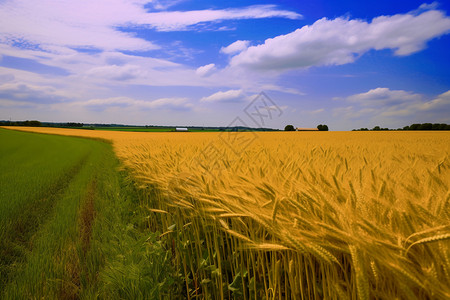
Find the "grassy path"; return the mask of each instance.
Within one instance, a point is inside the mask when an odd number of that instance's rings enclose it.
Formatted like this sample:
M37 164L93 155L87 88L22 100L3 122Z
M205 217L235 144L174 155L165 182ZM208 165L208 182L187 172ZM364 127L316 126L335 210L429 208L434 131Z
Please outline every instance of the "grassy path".
M0 299L88 299L97 298L154 299L165 295L169 297L174 290L169 254L156 240L157 233L148 233L146 213L140 206L133 186L119 170L119 164L109 144L95 140L11 131L0 129L0 241Z

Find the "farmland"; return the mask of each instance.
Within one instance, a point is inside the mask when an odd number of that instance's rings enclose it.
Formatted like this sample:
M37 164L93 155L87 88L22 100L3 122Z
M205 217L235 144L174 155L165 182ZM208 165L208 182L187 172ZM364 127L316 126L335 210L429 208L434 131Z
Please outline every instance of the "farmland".
M177 129L174 127L151 127L147 128L143 127L94 127L95 130L119 131L138 132L169 132L174 131ZM190 128L189 131L198 132L216 132L220 130L218 129L204 129L196 128L194 129Z
M126 214L127 209L146 215L145 224L135 222L138 233L148 237L145 245L150 248L160 244L167 252L166 258L175 272L168 271L167 276L182 274L171 281L184 298L293 299L444 299L450 297L450 134L446 132L333 132L307 133L291 132L261 133L247 132L197 133L119 132L37 128L20 128L26 130L109 140L126 173L125 178L134 184L122 193L135 200L119 210ZM117 286L128 282L122 279L109 285L102 280L96 285ZM117 176L110 164L101 169L110 176ZM108 245L111 240L98 238L98 246ZM123 262L119 269L114 262L115 269L130 270ZM98 264L97 269L113 271ZM89 183L79 190L89 190ZM114 257L112 253L103 260ZM103 202L106 211L109 204ZM98 173L99 181L103 173Z
M95 140L12 131L0 128L0 254L0 299L55 299L130 298L155 298L170 283L157 285L153 280L159 276L158 272L170 270L164 253L158 245L150 245L142 242L152 236L144 229L145 211L139 210L134 189L118 170L118 162L109 144ZM126 266L133 270L121 275ZM128 254L126 260L122 258L124 253ZM140 277L139 285L134 277Z

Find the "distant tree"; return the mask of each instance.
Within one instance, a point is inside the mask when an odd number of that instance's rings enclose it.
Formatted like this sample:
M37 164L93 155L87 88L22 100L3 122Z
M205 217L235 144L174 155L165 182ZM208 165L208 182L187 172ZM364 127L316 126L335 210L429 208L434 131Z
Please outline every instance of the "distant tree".
M432 130L432 124L430 123L424 123L420 125L418 129L419 130Z
M436 123L432 124L430 123L426 123L418 124L416 123L409 126L406 126L402 129L405 130L450 130L450 125L448 125L444 123Z
M39 127L41 126L41 122L36 120L27 120L23 122L24 127L25 126L34 127Z
M295 129L293 125L287 125L284 130L287 131L295 131Z
M82 123L70 122L65 125L68 127L83 127L84 124Z
M445 130L450 130L450 125L443 123L417 123L407 126L403 126L405 127L401 128L396 129L396 130ZM383 128L379 126L375 126L372 130L377 131L382 131L395 130L395 129ZM356 129L356 131L360 131L367 130L367 128L359 128L361 129Z
M422 125L420 124L413 124L409 126L410 129L408 130L419 130L419 127Z
M446 130L446 126L449 126L446 124L436 124L440 126L436 126L439 127L435 130Z
M328 126L324 124L325 125L319 124L317 127L318 130L321 131L328 131Z

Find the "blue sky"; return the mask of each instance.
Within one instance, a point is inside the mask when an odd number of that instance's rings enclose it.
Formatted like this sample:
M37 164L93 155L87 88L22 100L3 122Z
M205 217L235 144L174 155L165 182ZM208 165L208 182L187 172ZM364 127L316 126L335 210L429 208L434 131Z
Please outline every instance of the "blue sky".
M282 128L288 123L298 127L312 127L325 122L333 131L378 126L396 128L419 122L450 123L450 6L449 2L397 1L195 1L102 0L54 1L0 0L0 120L37 119L43 121L152 125L226 126L237 120L246 126ZM267 116L260 122L251 117L255 109ZM257 97L262 92L269 98Z

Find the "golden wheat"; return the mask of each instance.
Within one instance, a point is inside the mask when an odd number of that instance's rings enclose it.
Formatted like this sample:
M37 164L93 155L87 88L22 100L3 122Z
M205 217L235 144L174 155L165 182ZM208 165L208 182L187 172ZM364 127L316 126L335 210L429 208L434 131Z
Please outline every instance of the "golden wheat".
M328 132L306 133L295 132L251 133L136 133L65 130L40 128L33 131L100 138L112 141L117 154L143 193L142 205L150 211L149 228L160 228L163 240L175 245L174 264L179 265L185 276L187 297L217 298L272 299L339 299L398 298L439 299L450 298L449 258L450 210L449 198L450 176L450 132Z

